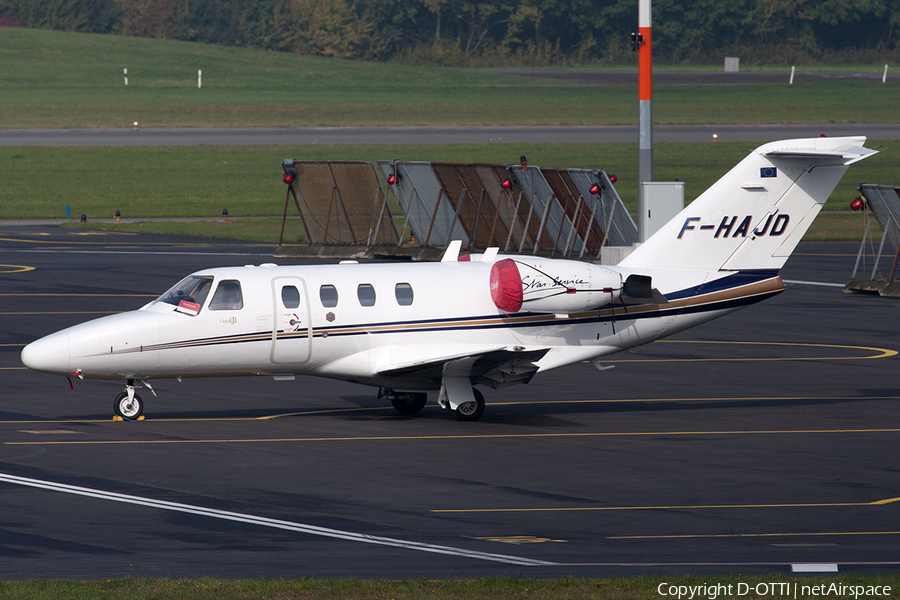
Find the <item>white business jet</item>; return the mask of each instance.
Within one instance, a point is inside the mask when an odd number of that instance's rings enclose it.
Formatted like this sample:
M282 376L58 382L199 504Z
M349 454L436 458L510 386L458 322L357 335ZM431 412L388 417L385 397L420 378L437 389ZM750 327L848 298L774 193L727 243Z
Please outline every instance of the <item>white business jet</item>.
M202 270L188 276L156 300L135 311L100 318L48 335L26 346L20 358L32 370L72 377L125 380L125 390L115 399L114 412L124 419L138 419L144 406L134 387L151 388L150 379L263 375L283 379L312 374L373 386L401 413L412 414L424 408L429 390L437 393L437 402L461 420L478 420L485 408L483 394L473 386L499 387L529 382L537 373L583 361L596 362L601 357L671 335L780 293L785 285L777 275L850 164L876 153L864 147L865 137L792 139L760 146L618 265L610 266L532 256L500 256L494 248L481 255L459 256L460 242L451 242L440 262L423 263L298 266L263 265Z

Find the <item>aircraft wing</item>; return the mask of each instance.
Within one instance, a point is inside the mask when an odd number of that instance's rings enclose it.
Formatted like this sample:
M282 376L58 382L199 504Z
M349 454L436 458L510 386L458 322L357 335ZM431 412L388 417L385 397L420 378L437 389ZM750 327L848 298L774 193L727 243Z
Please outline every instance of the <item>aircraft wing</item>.
M537 371L536 364L551 348L515 349L511 347L502 347L480 351L452 354L401 364L389 364L377 370L378 374L386 377L421 380L440 381L448 370L458 371L460 367L467 369L469 377L479 382L497 386L507 383L516 383L527 382Z

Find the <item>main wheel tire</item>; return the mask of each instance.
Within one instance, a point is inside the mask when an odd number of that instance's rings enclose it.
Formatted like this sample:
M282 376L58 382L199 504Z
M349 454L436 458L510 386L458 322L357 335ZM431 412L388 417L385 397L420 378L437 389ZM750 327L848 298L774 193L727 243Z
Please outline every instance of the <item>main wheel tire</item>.
M391 398L392 406L400 413L406 415L416 414L423 409L427 402L427 393L395 393Z
M484 398L479 390L473 388L474 401L465 402L459 405L454 411L457 420L462 421L476 421L481 417L485 409L485 403Z
M114 402L114 410L115 414L124 419L129 420L136 420L141 416L143 409L143 404L142 400L138 394L134 394L132 399L129 400L127 392L121 392L116 398Z

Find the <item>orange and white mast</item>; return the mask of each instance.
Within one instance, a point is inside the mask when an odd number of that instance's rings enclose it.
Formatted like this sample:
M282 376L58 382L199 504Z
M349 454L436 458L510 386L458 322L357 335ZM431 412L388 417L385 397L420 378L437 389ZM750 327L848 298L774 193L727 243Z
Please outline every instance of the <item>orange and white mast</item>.
M653 119L652 102L653 98L652 81L652 51L651 0L639 0L639 31L634 42L639 54L639 154L638 177L639 181L638 198L638 215L644 210L643 183L653 181ZM641 241L644 241L644 232L639 232Z

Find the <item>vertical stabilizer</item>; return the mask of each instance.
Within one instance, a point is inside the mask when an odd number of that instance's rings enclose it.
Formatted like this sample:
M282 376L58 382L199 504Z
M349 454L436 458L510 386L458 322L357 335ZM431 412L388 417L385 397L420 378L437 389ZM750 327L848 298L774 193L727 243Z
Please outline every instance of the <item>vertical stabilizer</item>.
M784 264L850 165L877 152L863 147L866 137L842 137L787 140L766 144L755 150L619 264L624 267L707 271L734 270L780 269Z

